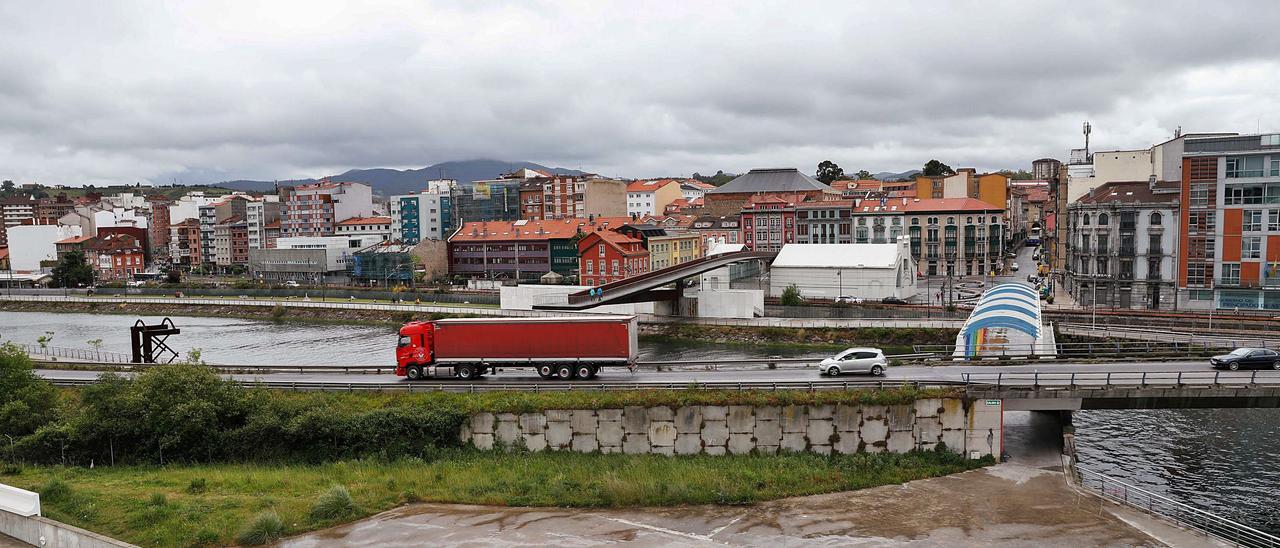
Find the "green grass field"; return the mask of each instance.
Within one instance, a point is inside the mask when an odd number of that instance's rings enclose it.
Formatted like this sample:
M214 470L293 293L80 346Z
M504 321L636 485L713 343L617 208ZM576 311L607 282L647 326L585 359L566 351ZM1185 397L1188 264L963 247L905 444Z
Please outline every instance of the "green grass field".
M952 453L870 454L823 456L802 453L767 456L678 457L560 453L504 453L446 448L429 460L407 459L394 461L362 460L313 465L232 464L77 468L51 467L8 467L0 477L1 482L42 493L45 516L143 546L221 545L235 543L259 514L273 512L281 518L282 534L291 535L365 517L405 503L421 501L523 506L595 507L670 506L688 504L745 504L777 498L858 489L954 473L989 464L989 460L967 461ZM338 485L349 491L354 509L331 500Z

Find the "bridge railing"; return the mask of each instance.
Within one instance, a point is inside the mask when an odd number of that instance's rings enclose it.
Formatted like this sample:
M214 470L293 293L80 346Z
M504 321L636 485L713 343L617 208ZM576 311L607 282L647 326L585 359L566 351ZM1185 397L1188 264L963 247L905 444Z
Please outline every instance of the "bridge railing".
M1237 546L1252 548L1280 548L1280 537L1259 530L1127 483L1093 470L1075 466L1075 479L1080 486L1096 493L1108 500L1162 517L1178 525Z
M1058 343L1052 346L1052 352L1041 352L1043 344L1035 343L1003 343L983 345L977 356L955 356L956 359L985 359L1005 357L1019 357L1034 358L1037 353L1054 354L1059 358L1124 357L1136 355L1162 354L1203 356L1220 351L1244 347L1269 347L1256 340L1233 340L1217 339L1196 341L1115 341ZM964 350L968 347L952 345L913 345L914 351L952 356L957 349ZM1277 346L1272 342L1271 347Z
M961 377L968 386L1019 389L1046 389L1080 388L1091 389L1171 387L1195 386L1202 387L1234 387L1244 385L1261 385L1280 386L1280 371L1266 370L1238 371L1215 371L1182 371L1168 372L1146 371L1070 372L1009 372L987 373L962 373Z

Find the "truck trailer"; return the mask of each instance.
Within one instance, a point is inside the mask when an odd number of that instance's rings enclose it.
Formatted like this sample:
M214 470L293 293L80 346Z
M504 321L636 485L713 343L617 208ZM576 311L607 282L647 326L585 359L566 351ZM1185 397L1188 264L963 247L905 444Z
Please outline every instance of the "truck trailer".
M504 368L533 368L543 379L590 379L596 377L602 366L635 366L638 354L638 330L635 316L602 316L572 317L446 319L405 324L399 331L396 374L412 380L447 377L474 379Z

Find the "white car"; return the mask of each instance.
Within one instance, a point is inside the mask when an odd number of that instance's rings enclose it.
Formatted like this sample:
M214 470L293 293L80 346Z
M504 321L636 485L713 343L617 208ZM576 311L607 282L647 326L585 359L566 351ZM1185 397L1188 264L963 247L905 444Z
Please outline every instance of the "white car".
M845 296L839 296L834 299L834 303L841 304L861 304L865 301L862 298L844 295Z
M1018 271L1020 267L1018 263L1015 262L1010 265L1010 270L1014 272Z
M850 348L830 358L825 359L819 364L820 374L835 376L845 372L860 373L865 373L875 376L883 376L888 364L887 359L882 350L875 348Z
M293 280L289 280L284 283L285 287L294 288L295 288L299 287L299 283Z

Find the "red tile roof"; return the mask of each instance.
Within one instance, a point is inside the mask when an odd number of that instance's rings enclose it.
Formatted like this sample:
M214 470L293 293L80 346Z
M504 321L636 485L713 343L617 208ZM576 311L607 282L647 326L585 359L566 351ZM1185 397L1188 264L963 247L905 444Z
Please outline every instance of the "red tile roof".
M8 247L0 247L0 259L5 259L9 257L9 251Z
M347 226L358 225L368 225L391 224L391 218L383 216L377 216L373 217L354 217L338 222L337 225Z
M648 254L647 250L643 248L643 241L611 230L597 230L584 237L579 243L579 250L594 244L595 236L614 245L619 248L623 255L630 256L639 256ZM629 244L634 245L636 249L630 250L624 247Z
M277 229L281 228L281 223L278 219L277 221L272 222L264 225L264 229L268 229L273 228Z
M580 231L585 232L592 231L598 226L608 229L615 229L631 222L629 217L603 217L594 219L594 224L586 219L504 221L494 221L466 222L449 240L450 242L564 239L571 238Z
M81 236L79 237L75 237L69 238L54 242L56 246L56 244L73 244L82 243L93 239L93 236Z
M906 207L907 212L936 212L959 211L1004 211L1004 207L997 206L972 198L945 198L937 199L912 200Z
M627 187L627 192L654 192L670 184L679 184L679 181L672 179L657 179L653 180L639 180L629 183Z

